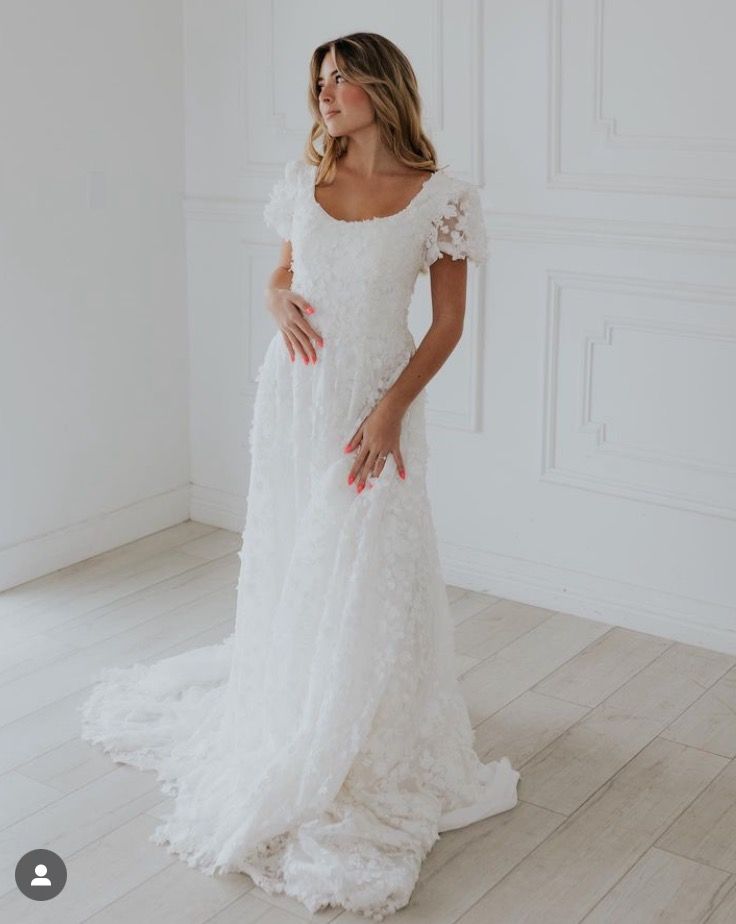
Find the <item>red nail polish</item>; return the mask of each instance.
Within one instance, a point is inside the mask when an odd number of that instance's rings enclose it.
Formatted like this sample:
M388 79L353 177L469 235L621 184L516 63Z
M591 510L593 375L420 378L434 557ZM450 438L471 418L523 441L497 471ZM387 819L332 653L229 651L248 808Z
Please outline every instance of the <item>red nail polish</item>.
M348 484L351 485L352 485L355 479L355 476L351 474L348 478Z

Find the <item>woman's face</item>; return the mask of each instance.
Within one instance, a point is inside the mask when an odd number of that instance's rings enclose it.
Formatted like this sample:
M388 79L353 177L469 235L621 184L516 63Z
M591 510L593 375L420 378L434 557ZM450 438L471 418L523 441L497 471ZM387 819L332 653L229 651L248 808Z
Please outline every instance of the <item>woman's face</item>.
M347 135L374 122L374 110L369 96L360 86L348 83L341 75L332 54L329 49L322 61L318 83L319 108L328 133L334 137Z

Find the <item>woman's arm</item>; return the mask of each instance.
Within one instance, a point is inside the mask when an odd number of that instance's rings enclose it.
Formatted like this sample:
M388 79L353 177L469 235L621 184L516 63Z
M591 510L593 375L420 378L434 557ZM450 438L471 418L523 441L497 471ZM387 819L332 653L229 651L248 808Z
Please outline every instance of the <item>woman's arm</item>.
M467 259L453 259L445 254L430 265L433 317L432 324L413 355L397 379L358 428L344 448L344 452L352 452L354 447L362 444L362 449L355 460L348 476L348 485L355 483L357 492L361 493L370 474L380 475L385 462L379 457L381 453L389 452L393 454L400 477L405 478L406 474L400 447L401 421L409 405L441 367L454 349L462 334L465 309L467 270Z
M292 260L292 251L291 242L287 240L282 240L277 266L274 270L269 278L266 288L266 294L273 289L290 289L292 282L292 273L290 268Z
M467 278L467 259L454 260L446 254L430 265L431 292L433 320L425 336L398 378L377 404L403 416L411 403L447 360L462 336L465 310Z
M292 256L291 241L283 240L281 247L278 264L272 273L265 288L266 306L273 316L280 330L291 361L295 361L298 352L305 364L317 363L317 354L314 343L323 346L323 340L321 336L305 318L303 314L311 314L315 311L300 294L291 291L293 276L291 269Z

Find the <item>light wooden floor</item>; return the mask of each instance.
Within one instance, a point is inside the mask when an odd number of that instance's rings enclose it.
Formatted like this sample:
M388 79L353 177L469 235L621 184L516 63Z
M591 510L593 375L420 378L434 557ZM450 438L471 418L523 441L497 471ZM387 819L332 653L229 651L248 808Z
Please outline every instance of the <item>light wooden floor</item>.
M735 922L736 910L736 658L556 612L449 587L461 681L476 732L476 749L486 761L507 754L521 773L517 808L441 837L425 861L411 904L390 919L415 924L543 924L665 922ZM307 920L365 923L367 919L334 909L311 916L296 900L265 895L247 876L207 877L147 840L170 802L161 796L154 774L117 764L78 738L77 706L86 696L98 667L151 659L221 640L232 630L240 535L190 521L0 594L0 754L2 781L0 800L0 922L180 924L284 924ZM14 885L14 866L24 852L41 846L55 850L66 861L69 877L63 893L46 903L27 900Z

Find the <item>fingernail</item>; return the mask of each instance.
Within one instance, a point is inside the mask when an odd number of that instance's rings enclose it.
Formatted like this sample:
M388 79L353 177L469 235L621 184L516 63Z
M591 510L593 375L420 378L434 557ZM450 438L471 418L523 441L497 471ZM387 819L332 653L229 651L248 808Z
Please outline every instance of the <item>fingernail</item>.
M350 451L350 444L347 444L344 448L344 452L346 453Z
M358 494L361 493L365 486L364 484L359 484L357 488L357 492Z
M403 479L405 479L406 475L405 471L401 469L400 473L400 477Z
M306 356L302 358L305 364L309 364L309 361L307 357Z
M306 310L308 314L313 314L315 310L311 305L307 305Z

